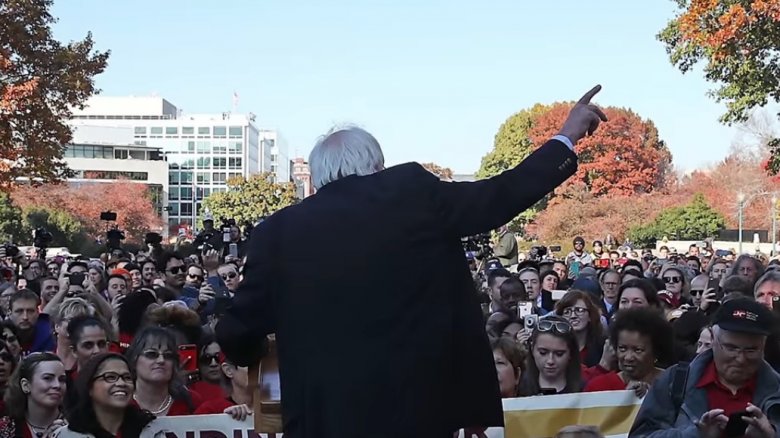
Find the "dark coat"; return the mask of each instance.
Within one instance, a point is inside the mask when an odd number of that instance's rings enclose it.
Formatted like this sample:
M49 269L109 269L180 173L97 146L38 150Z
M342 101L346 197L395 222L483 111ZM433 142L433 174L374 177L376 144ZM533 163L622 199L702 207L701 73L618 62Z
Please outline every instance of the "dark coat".
M371 437L442 436L462 427L503 425L503 414L496 374L477 296L459 238L498 228L543 197L576 171L576 156L562 142L550 141L513 169L491 179L470 183L443 182L416 163L401 165L365 177L349 176L327 184L317 194L271 216L254 229L249 246L244 280L235 295L234 302L216 328L217 339L228 358L240 365L252 365L261 357L264 335L276 332L280 369L285 437Z

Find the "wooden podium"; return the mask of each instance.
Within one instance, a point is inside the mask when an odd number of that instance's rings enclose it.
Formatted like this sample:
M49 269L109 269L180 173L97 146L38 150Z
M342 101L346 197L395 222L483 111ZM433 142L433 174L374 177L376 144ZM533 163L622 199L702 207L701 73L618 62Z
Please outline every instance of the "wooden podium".
M254 388L253 393L254 432L258 433L283 433L281 402L281 389L279 373L278 357L275 340L275 335L271 334L268 338L268 353L260 363L249 368L249 381L250 387Z

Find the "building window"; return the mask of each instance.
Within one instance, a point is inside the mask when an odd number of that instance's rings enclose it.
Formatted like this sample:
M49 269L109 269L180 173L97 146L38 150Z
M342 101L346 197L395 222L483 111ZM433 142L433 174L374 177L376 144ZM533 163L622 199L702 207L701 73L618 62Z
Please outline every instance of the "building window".
M243 127L239 126L230 126L229 129L228 134L230 138L242 138L243 132Z
M224 172L215 172L213 175L213 183L216 185L224 185L226 182L226 173ZM217 192L216 188L213 192Z
M242 142L230 142L229 145L229 152L232 154L241 154L242 152L242 146L243 146Z
M241 169L242 167L242 158L238 157L230 157L229 160L229 169Z
M224 126L217 126L213 127L213 137L216 138L226 138L227 134L227 128Z
M211 158L209 157L199 157L197 160L196 168L199 169L209 169L210 167L210 162Z
M242 175L243 174L239 173L232 172L228 174L228 180L239 177L242 177Z
M196 142L194 141L188 141L187 144L187 152L192 153L196 152L195 151L195 146Z
M198 135L209 135L210 133L210 128L208 127L198 127Z
M192 187L184 187L180 188L180 194L181 200L192 200L193 198L193 191Z
M192 184L193 178L192 180L193 176L192 172L181 172L180 177L180 183L183 184Z
M213 146L213 153L216 154L226 154L227 148L225 144L226 143L219 142L215 142Z
M194 127L182 127L182 135L194 135Z
M165 134L168 135L178 135L178 127L166 127L165 130Z
M129 153L129 157L130 159L139 160L146 160L146 155L145 151L134 150L130 150Z
M223 157L215 157L213 161L213 168L216 169L226 169L227 165L227 159Z
M173 202L168 204L169 208L170 207L169 215L173 215L174 216L179 215L179 203L175 202Z
M148 180L148 172L114 171L92 170L80 170L76 172L75 178L79 179L102 180L110 180L127 179L135 181L144 181Z
M168 197L169 201L172 200L178 200L179 198L179 188L175 187L177 188L169 188L169 195Z
M180 216L192 216L192 204L191 202L189 203L182 203L180 206Z
M197 152L199 153L206 154L211 153L211 146L210 142L206 141L198 141L197 144Z
M151 127L150 131L152 135L162 135L163 131L163 128L161 127Z
M169 184L174 185L178 185L179 183L179 173L177 172L170 172L169 170Z
M207 198L210 194L212 189L208 188L197 187L196 191L197 193L198 199L201 200Z
M194 159L185 159L187 160L183 160L180 167L182 169L193 169L194 167Z
M197 183L202 184L210 184L210 173L204 172L198 172L197 175Z
M146 127L144 126L142 127L134 127L134 134L137 135L146 135L147 131Z
M114 155L115 159L127 159L128 157L128 151L123 149L115 149L114 151Z

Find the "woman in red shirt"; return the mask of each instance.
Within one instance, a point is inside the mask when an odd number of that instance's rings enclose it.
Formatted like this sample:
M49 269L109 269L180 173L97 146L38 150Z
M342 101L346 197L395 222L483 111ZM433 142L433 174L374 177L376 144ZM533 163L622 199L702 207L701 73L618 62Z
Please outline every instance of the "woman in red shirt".
M647 392L650 386L663 370L655 365L659 363L668 363L673 354L670 340L673 339L673 332L670 324L655 310L643 308L633 308L618 311L610 328L610 341L615 347L619 371L614 371L592 379L586 386L584 391L589 392L632 389L636 391L638 397L643 397Z
M127 358L136 377L134 401L141 408L147 410L157 417L164 416L170 416L191 415L202 402L200 395L193 391L187 389L179 377L180 365L176 339L169 329L158 327L147 327L136 335L126 354Z
M252 413L250 407L252 405L253 393L253 388L249 388L248 369L245 367L238 367L226 360L221 366L225 391L228 395L226 397L205 401L195 412L196 415L203 414L219 414L223 413L228 414L236 420L243 421L246 417Z
M571 290L564 295L562 299L557 302L555 308L555 314L564 317L571 325L578 342L580 361L586 367L592 367L598 365L601 359L604 345L604 338L600 312L587 292L576 290Z

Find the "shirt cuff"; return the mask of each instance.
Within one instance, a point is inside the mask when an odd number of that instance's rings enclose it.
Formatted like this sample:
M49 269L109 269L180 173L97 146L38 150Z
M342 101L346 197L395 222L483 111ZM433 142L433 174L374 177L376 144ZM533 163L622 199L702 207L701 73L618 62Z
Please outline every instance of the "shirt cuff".
M552 140L557 140L565 144L570 150L574 151L574 146L572 142L568 137L561 135L556 135L552 137Z

